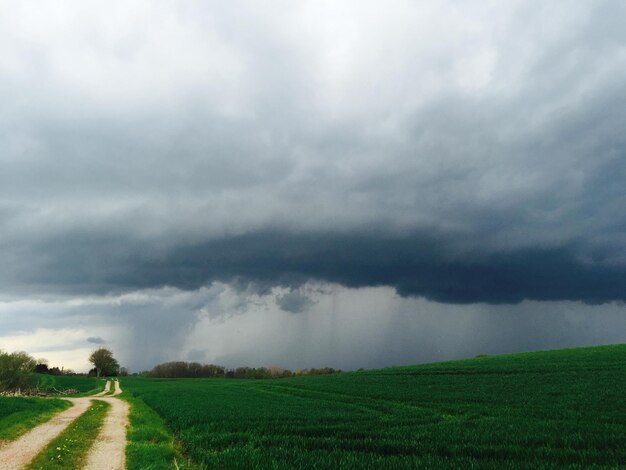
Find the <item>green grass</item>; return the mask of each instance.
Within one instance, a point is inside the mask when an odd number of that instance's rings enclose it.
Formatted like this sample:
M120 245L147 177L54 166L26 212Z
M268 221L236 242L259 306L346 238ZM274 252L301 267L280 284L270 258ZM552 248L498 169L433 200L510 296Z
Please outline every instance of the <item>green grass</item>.
M58 399L27 398L17 397L0 397L0 441L7 441L15 439L30 429L50 419L53 415L70 407L70 402Z
M177 468L174 462L182 469L189 469L196 468L183 458L173 437L166 427L162 418L141 400L127 393L122 393L119 397L130 403L129 426L127 433L126 464L127 470L161 470Z
M111 405L103 401L93 400L89 409L79 417L35 458L27 468L31 470L36 469L73 469L82 468L86 462L87 455L99 432L105 416Z
M591 467L618 468L626 461L626 346L619 345L477 358L469 360L313 377L299 377L276 380L164 379L126 378L123 383L127 391L154 409L181 444L183 452L203 468L413 468L417 467L480 468L586 468Z
M70 395L76 397L92 395L103 390L106 380L99 378L84 376L56 376L45 374L34 374L34 382L37 387L43 390L48 390L52 391L54 389L61 390L74 389L79 390L79 394Z

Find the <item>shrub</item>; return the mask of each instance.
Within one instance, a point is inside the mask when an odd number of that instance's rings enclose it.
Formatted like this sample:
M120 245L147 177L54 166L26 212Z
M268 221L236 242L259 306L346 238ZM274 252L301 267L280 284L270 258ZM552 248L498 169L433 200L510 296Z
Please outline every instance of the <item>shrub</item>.
M29 388L31 384L31 377L36 365L36 360L25 352L17 352L9 353L0 351L0 391L5 391Z

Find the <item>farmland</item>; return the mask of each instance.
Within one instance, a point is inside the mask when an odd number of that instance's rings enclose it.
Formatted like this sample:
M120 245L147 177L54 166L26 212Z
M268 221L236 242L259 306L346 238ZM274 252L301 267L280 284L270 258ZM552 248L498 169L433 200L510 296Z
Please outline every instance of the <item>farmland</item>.
M626 346L619 345L477 358L469 360L313 377L298 377L270 380L172 379L125 378L123 383L135 400L142 400L158 414L181 444L184 453L201 467L251 468L322 468L439 466L497 468L588 466L594 465L614 467L626 462Z

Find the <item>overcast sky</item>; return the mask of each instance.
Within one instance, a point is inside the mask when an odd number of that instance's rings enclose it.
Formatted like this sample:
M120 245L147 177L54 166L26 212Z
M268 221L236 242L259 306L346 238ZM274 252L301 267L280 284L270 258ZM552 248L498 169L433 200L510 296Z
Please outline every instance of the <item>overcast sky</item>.
M391 2L356 1L188 2L0 2L0 349L26 351L60 365L85 371L89 351L102 345L112 348L122 363L137 371L166 360L181 359L235 365L332 366L346 369L406 364L491 353L626 341L626 5L623 1Z

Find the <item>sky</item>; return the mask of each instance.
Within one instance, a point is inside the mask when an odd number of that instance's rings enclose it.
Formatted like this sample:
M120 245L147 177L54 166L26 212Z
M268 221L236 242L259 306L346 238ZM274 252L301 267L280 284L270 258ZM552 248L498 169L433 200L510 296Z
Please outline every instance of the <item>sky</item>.
M626 28L626 3L619 1L400 1L208 1L0 2L0 350L24 350L53 364L85 372L90 350L109 347L122 364L137 372L169 360L188 360L234 366L334 367L348 369L410 364L516 351L626 342Z

